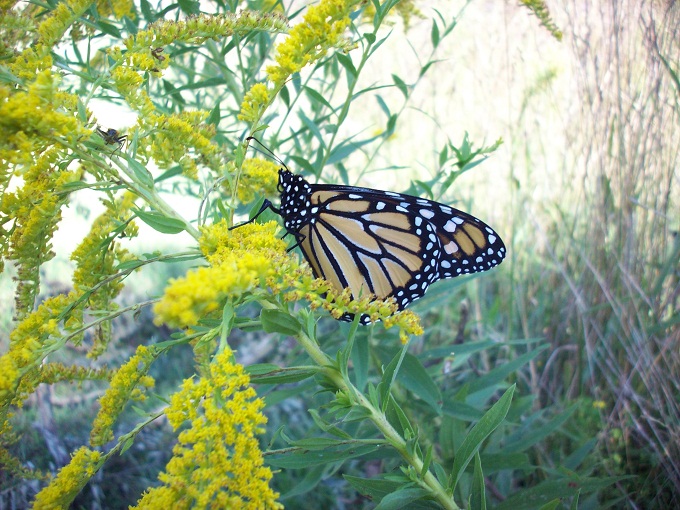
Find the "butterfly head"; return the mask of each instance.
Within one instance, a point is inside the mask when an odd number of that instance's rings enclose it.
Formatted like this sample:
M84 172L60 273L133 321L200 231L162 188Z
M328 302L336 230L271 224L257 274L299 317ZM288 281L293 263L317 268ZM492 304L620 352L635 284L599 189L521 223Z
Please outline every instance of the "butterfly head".
M310 184L302 177L294 174L288 170L281 168L279 171L279 176L278 189L280 193L280 212L287 230L297 232L303 224L309 222L311 202L310 199L312 191Z

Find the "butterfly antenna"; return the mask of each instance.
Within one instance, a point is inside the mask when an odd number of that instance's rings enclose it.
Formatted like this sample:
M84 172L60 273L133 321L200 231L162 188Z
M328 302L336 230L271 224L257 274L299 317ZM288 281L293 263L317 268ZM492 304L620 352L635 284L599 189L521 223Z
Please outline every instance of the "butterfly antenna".
M264 149L265 149L270 156L277 162L281 164L285 169L289 171L288 166L265 145L256 138L251 136L247 138L246 137L246 141L254 140L256 142ZM253 149L261 153L267 155L256 147L253 147Z

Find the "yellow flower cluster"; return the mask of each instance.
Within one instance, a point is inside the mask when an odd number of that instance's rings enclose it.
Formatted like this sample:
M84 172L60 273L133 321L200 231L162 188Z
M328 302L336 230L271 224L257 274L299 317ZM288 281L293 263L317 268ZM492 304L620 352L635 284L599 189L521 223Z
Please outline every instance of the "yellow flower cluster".
M111 78L118 92L123 96L130 107L139 111L141 119L155 112L155 106L142 86L144 79L136 70L130 67L122 66L114 68L111 72Z
M252 201L257 195L271 196L277 194L278 176L279 165L271 161L258 158L252 158L244 161L237 191L237 196L242 203L247 203Z
M251 123L256 123L269 105L270 98L268 90L265 84L261 83L255 83L245 95L241 106L241 110L237 117L239 120Z
M234 508L260 510L284 508L276 499L279 495L268 486L272 476L271 470L265 466L257 438L262 431L267 418L261 413L265 403L257 396L243 367L234 362L232 351L227 348L211 362L209 376L196 381L190 379L185 380L180 391L172 396L166 415L172 427L176 429L189 419L191 426L180 433L172 458L159 478L163 486L147 490L135 508Z
M322 308L330 312L333 317L339 318L348 313L369 315L372 321L384 321L387 328L395 326L399 327L401 342L406 342L409 335L420 335L423 331L416 315L409 311L396 312L397 307L393 300L381 301L368 296L358 300L352 300L348 289L338 293L324 280L314 278L308 265L300 265L296 256L286 252L286 244L275 236L279 225L274 221L263 224L251 223L229 231L224 222L203 229L200 243L201 249L211 265L188 273L184 278L171 281L162 299L154 308L157 323L166 323L171 326L191 327L204 317L221 309L228 298L236 306L245 294L282 294L287 301L308 300L312 309Z
M76 268L72 278L75 290L83 294L88 293L88 307L99 312L116 309L117 305L113 303L113 299L118 296L124 285L120 279L109 279L115 272L118 265L132 258L127 249L121 248L110 235L118 226L127 224L122 234L129 238L136 237L138 230L136 224L130 220L130 208L134 205L135 195L129 191L116 201L105 201L106 209L93 223L89 233L71 255L71 260L76 261ZM105 350L109 342L111 325L110 321L104 321L97 330L92 348L87 356L96 358ZM82 308L79 308L76 313L82 313ZM73 338L72 342L77 343L78 339Z
M346 52L354 46L342 36L350 23L349 14L362 3L361 0L323 0L318 4L309 8L304 16L303 21L290 30L289 36L281 43L277 47L276 65L269 66L266 71L270 80L274 82L277 86L282 84L293 74L300 71L304 67L324 57L330 48L336 48Z
M38 28L38 32L40 35L40 41L45 47L50 48L58 42L66 31L76 20L82 16L85 12L94 2L94 0L66 0L65 2L59 3L53 11L47 15Z
M155 381L147 373L151 365L156 358L156 352L141 344L134 355L116 372L111 381L109 389L99 400L100 410L95 418L90 436L90 443L94 446L101 446L113 439L112 427L126 405L131 399L141 401L145 399L144 389L153 388Z
M550 15L548 8L544 0L520 0L520 3L529 9L538 18L541 23L558 41L562 41L563 33L554 22Z
M44 358L54 349L61 335L59 323L66 309L70 307L79 297L75 292L68 295L58 295L46 300L32 313L25 318L10 334L10 350L0 358L0 409L12 405L20 406L25 398L32 393L40 382L38 375L38 369Z
M211 265L190 272L184 277L170 282L161 301L156 304L154 308L157 323L166 323L171 326L186 327L194 326L199 320L220 308L228 298L238 300L247 292L263 289L265 280L277 272L272 260L277 252L285 252L285 244L274 236L278 226L274 221L264 225L251 224L229 232L225 221L203 230L204 239L201 245Z
M35 510L43 510L64 509L69 508L73 500L101 466L103 459L101 453L82 447L74 453L70 463L62 468L50 484L38 493L32 507Z
M198 162L210 168L215 171L219 171L223 164L222 155L218 146L210 141L215 133L215 127L204 123L210 112L199 110L197 111L187 111L171 115L148 114L139 118L140 129L151 134L147 140L141 140L139 145L138 154L153 158L159 169L166 169L178 163L182 169L185 176L193 179L197 178Z
M389 16L395 14L402 18L405 31L409 28L412 17L416 17L421 19L425 18L415 4L415 0L400 0L390 11ZM369 2L365 8L362 16L364 20L372 21L376 11L374 5Z
M243 10L239 15L229 13L214 15L203 14L178 21L160 20L149 25L147 29L138 32L124 41L127 50L134 53L150 48L163 47L173 43L180 42L191 44L202 44L207 40L228 37L236 33L242 34L253 31L259 30L271 32L282 32L287 30L287 19L277 12L268 13Z
M126 16L134 20L135 16L134 4L132 0L97 0L97 12L102 17L107 17L113 14L116 19L121 19Z
M296 270L290 268L288 273L284 275L284 281L287 287L293 289L285 292L285 299L289 301L296 301L302 299L309 301L312 309L322 308L328 311L334 318L339 319L347 313L358 315L367 314L372 322L383 321L386 329L396 326L399 328L400 339L402 343L406 343L410 335L422 335L423 331L418 316L409 310L399 311L395 299L378 300L370 295L360 299L352 299L349 289L338 292L331 287L329 283L321 279L314 279L309 268L305 266Z

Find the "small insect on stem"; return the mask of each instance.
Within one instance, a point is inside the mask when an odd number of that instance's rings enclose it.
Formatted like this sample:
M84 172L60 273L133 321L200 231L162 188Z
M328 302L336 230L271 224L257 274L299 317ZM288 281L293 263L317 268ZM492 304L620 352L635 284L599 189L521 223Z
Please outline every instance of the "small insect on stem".
M102 138L107 145L117 144L117 150L120 150L127 141L127 135L121 135L116 129L110 128L105 131L97 127L96 130L97 132Z

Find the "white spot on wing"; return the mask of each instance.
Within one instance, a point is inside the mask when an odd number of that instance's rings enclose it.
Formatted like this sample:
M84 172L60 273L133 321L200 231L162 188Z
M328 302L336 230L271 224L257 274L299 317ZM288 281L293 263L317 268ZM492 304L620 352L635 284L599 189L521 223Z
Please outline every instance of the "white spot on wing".
M459 249L458 245L453 241L450 241L450 242L443 246L445 252L449 255L456 253Z

